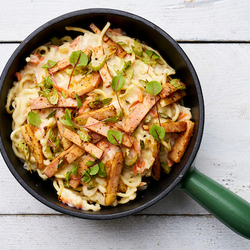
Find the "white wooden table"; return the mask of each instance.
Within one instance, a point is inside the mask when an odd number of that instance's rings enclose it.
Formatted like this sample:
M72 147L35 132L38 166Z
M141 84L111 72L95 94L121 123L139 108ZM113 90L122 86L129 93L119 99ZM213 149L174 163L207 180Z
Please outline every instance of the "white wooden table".
M85 8L118 8L141 16L153 22L162 28L178 41L191 60L198 74L203 91L206 109L206 121L203 139L195 164L200 171L217 181L250 202L250 84L249 80L250 70L250 1L240 0L193 0L189 1L179 0L166 1L160 0L149 1L137 0L118 1L114 0L70 0L12 0L6 1L0 0L0 72L15 49L24 38L39 26L53 18L68 12ZM89 248L104 249L250 249L250 241L236 234L222 224L183 192L178 189L158 203L140 214L112 221L92 221L69 217L58 213L40 203L27 193L16 181L9 171L2 158L0 158L0 231L1 249L85 249Z

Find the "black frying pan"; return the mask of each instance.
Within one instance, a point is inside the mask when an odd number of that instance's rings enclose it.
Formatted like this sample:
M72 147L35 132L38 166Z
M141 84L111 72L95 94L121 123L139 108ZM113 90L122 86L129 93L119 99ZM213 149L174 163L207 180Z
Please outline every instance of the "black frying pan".
M157 26L142 18L132 14L121 11L108 9L87 9L66 14L48 22L36 30L23 41L10 58L2 73L0 81L0 115L1 119L0 128L0 145L2 154L5 161L10 170L20 184L32 195L37 199L46 205L60 212L77 217L91 219L108 219L117 218L134 214L150 206L161 199L168 194L175 188L182 188L207 209L229 227L238 233L246 237L250 238L250 204L202 174L193 167L192 165L200 145L203 131L204 121L204 103L200 84L195 71L191 63L184 52L172 38ZM128 204L120 205L116 207L104 207L99 211L95 212L91 211L83 211L68 206L60 202L50 180L44 181L35 174L31 174L23 168L23 164L15 155L12 149L10 137L12 120L10 115L6 114L5 107L8 91L12 86L12 84L15 79L15 73L21 69L24 65L25 59L34 49L50 40L53 36L62 37L68 35L75 37L79 34L75 32L70 32L65 30L65 26L70 26L81 27L87 29L92 22L101 28L109 21L113 28L120 28L124 30L128 36L137 38L160 52L163 57L176 71L178 76L187 86L187 96L184 100L186 106L190 107L193 115L193 120L195 123L195 129L189 145L182 159L181 163L175 164L169 175L163 176L159 182L152 181L147 190L139 191L136 199Z

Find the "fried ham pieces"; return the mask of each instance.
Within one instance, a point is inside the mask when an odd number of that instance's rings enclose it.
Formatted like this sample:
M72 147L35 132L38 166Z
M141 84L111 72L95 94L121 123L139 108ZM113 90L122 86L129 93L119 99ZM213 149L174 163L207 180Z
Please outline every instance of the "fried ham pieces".
M64 151L58 153L56 157L44 168L44 162L42 148L34 133L32 126L28 124L22 127L21 132L23 137L30 149L37 163L37 167L42 170L46 176L51 178L58 172L60 168L67 164L73 163L78 160L77 174L72 177L68 182L69 186L74 189L82 184L81 179L84 171L89 169L87 161L101 161L105 154L104 150L98 147L98 142L107 140L107 131L112 130L118 131L123 134L121 145L127 148L132 148L135 142L135 139L132 134L150 111L159 102L160 106L164 107L176 102L183 98L186 94L184 90L174 86L168 81L162 85L162 90L158 95L154 96L142 92L141 100L133 106L132 112L119 124L112 122L103 122L103 120L117 117L117 110L112 104L107 106L96 109L90 109L86 104L84 109L78 110L76 116L72 117L73 122L80 127L83 126L91 137L91 141L83 141L78 133L64 125L60 120L65 114L66 107L70 110L76 110L78 107L76 99L79 95L86 103L88 99L95 98L90 93L102 84L104 88L110 88L112 77L106 62L97 72L92 72L83 78L74 86L69 86L67 90L54 86L59 91L59 102L55 105L50 104L44 96L30 99L30 106L31 110L53 108L56 110L55 118L57 127ZM161 124L166 133L170 133L175 134L175 142L168 155L170 161L178 163L181 159L185 152L193 132L194 127L194 123L189 120L183 120L185 121L165 122ZM124 163L124 155L119 147L115 146L117 149L114 154L113 158L105 162L106 178L107 182L105 198L105 205L109 206L116 200L118 190L126 190L126 186L120 179ZM106 45L114 47L116 55L123 59L127 54L120 45L115 42L108 36L105 33L102 38ZM47 70L52 75L64 70L71 66L69 56L58 62L56 65ZM89 47L82 51L89 57L94 54L96 60L100 60L105 54L103 46ZM161 167L159 153L154 158L153 170L156 178L160 178ZM89 27L97 34L102 33L93 23ZM157 142L158 152L160 151L160 143ZM180 82L180 86L184 88L184 84ZM62 89L64 93L62 96Z

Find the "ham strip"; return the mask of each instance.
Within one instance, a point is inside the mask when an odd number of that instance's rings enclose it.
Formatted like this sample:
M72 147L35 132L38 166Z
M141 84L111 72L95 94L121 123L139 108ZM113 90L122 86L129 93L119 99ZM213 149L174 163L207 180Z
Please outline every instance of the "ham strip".
M104 152L93 144L89 142L85 142L81 140L78 134L66 128L65 127L63 134L63 136L77 145L82 148L89 153L93 155L99 159L100 159L103 153Z
M156 96L156 98L153 96L149 94L147 94L144 98L142 103L139 103L135 108L129 115L123 123L122 128L123 126L124 131L128 133L132 133L137 127L151 109L160 98L159 96Z
M171 160L177 163L180 162L181 159L184 154L189 142L193 132L194 124L192 121L186 121L187 125L187 128L185 132L180 133L178 138L176 140L174 145L168 155L170 159Z
M108 178L107 190L105 200L105 204L108 205L112 204L115 200L117 195L118 186L119 184L120 176L123 166L123 156L122 152L117 152L114 157L112 163L109 173Z
M38 109L50 108L55 107L70 107L75 108L77 107L77 103L76 99L68 98L65 99L64 97L60 96L59 99L58 103L56 105L50 104L46 97L42 97L32 98L30 100L30 106L31 110Z
M92 131L93 131L103 136L107 137L107 133L109 129L118 130L113 127L103 123L91 117L90 116L87 120L86 124L85 126ZM132 147L134 139L133 137L128 135L123 132L119 131L123 134L122 142L120 143L124 146L129 148Z
M116 49L116 54L121 58L125 57L127 54L125 50L118 44L111 39L110 37L105 34L103 36L103 41L109 46L114 46ZM92 23L89 27L90 27L92 31L96 34L100 34L101 32L101 31L96 25Z
M29 147L29 148L35 159L36 160L38 169L43 169L44 165L43 158L42 148L39 142L35 136L31 128L31 126L28 122L28 124L22 127L21 128L21 132L24 139Z
M106 88L109 87L110 87L112 80L112 75L111 77L106 61L105 63L101 69L99 71L100 74L104 84ZM99 60L104 55L104 51L102 46L99 46L94 48L95 57Z

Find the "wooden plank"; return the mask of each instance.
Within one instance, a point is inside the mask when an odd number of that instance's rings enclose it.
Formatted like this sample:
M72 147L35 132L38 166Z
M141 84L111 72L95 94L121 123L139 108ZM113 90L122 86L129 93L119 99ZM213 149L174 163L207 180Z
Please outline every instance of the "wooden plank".
M1 243L4 249L68 249L73 247L75 249L85 249L94 244L96 249L192 249L196 250L205 249L225 249L230 250L250 248L250 241L239 236L223 225L213 217L201 216L133 216L115 220L96 221L84 220L67 216L51 216L47 215L43 216L1 216L1 217L1 225L0 229L1 239ZM46 241L44 235L39 231L46 232ZM98 234L95 233L98 229Z
M134 13L145 18L154 23L169 33L174 39L179 40L191 41L203 40L207 41L212 40L236 40L249 41L250 33L249 24L250 18L249 14L250 2L243 0L239 0L232 5L232 1L222 0L187 0L189 1L179 0L165 1L159 0L143 2L131 0L119 2L119 9ZM0 27L0 41L18 41L22 40L26 37L33 31L46 22L58 16L81 8L82 0L73 0L74 4L68 5L66 0L44 1L13 0L11 5L6 1L1 3ZM95 7L102 8L114 8L114 1L102 2L95 0L91 1L85 1L83 7L86 9ZM45 8L52 11L47 11L46 14L38 11Z

